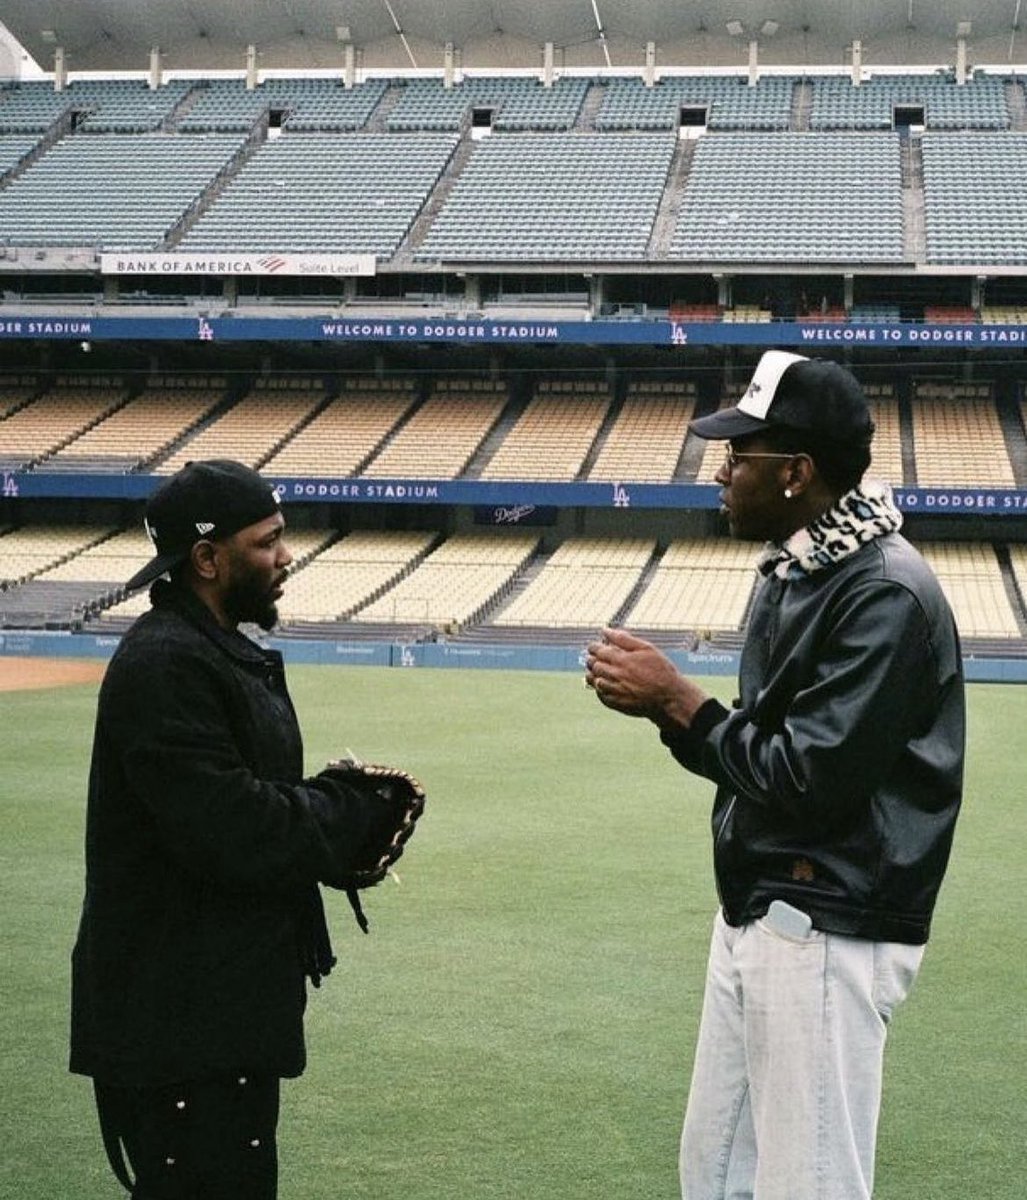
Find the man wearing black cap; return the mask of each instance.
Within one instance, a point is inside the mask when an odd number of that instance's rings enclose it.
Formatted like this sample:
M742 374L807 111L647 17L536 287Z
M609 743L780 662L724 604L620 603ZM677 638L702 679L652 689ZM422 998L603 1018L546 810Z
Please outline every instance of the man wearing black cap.
M961 796L964 741L963 679L957 633L941 588L923 560L898 531L902 520L885 487L864 481L874 428L861 390L852 373L833 363L772 350L764 355L739 405L692 421L695 434L729 441L717 479L732 536L768 542L740 665L740 698L727 710L644 640L612 628L589 647L585 681L612 710L653 720L678 763L717 784L713 815L715 873L721 905L713 931L701 1025L681 1146L681 1181L684 1200L867 1200L871 1196L885 1026L916 975L948 856Z
M126 586L136 588L153 581L150 610L131 627L111 660L100 692L90 777L86 840L86 893L73 962L71 1070L93 1077L105 1145L117 1176L138 1200L272 1200L276 1193L279 1079L300 1075L306 1063L302 1024L306 978L316 987L334 964L318 883L343 878L380 819L366 799L327 772L304 780L301 738L278 653L263 649L236 629L244 621L271 628L290 560L277 494L259 474L231 460L190 463L158 489L146 508L146 524L158 554Z

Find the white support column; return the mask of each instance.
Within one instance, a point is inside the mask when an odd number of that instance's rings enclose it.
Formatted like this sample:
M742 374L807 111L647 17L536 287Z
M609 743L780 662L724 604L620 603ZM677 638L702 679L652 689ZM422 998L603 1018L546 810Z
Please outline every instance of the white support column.
M153 46L150 52L149 79L149 88L156 91L162 84L162 58L159 46Z
M854 304L854 277L851 273L847 273L843 276L844 296L844 307L846 314L850 313Z
M346 43L344 50L344 75L343 80L345 88L350 89L354 87L356 82L356 51L353 43Z
M464 296L464 302L465 310L469 312L476 312L481 310L481 280L479 275L472 273L465 275L464 284L465 289Z
M985 298L985 287L987 280L987 276L976 276L971 279L971 305L978 313L984 304Z
M552 87L554 80L554 44L551 42L545 42L543 49L543 64L542 81L544 86L548 88Z
M454 44L451 42L446 42L444 49L444 89L451 90L454 84L455 68L455 55Z
M967 46L965 36L961 36L957 39L956 70L956 81L957 85L964 85L967 81Z
M749 41L748 62L748 83L750 87L755 87L758 82L758 40L754 38Z
M246 90L251 91L256 88L258 81L257 58L257 47L253 44L248 44L246 54Z
M67 85L67 72L65 51L62 46L58 46L55 50L54 55L54 91L59 92L64 91Z
M862 82L862 41L857 39L852 42L852 54L851 77L853 86L860 86Z
M644 81L646 88L652 88L655 83L656 53L656 43L653 41L647 41L645 51L645 60Z
M598 274L587 276L589 292L589 307L590 319L595 320L600 319L605 299L605 276Z

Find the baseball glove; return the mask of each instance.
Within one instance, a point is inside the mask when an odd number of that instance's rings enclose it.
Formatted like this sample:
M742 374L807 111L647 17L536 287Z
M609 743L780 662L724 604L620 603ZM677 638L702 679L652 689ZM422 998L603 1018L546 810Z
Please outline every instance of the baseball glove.
M362 797L371 813L368 830L345 877L331 880L331 885L345 891L362 931L368 933L368 923L361 906L359 891L381 882L402 854L424 810L425 792L418 780L401 769L374 764L365 764L351 757L331 762L322 774Z

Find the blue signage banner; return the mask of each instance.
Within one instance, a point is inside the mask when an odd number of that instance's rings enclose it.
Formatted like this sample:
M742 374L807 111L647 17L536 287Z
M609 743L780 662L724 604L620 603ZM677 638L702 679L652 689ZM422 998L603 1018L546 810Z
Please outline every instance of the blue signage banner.
M783 345L814 348L853 347L961 346L978 349L1027 348L1027 325L863 324L812 322L733 323L729 322L675 322L668 320L608 321L501 321L477 319L388 317L328 319L225 316L168 317L157 315L142 317L4 315L0 308L0 339L85 340L152 340L224 342L255 341L442 343L491 345L504 344L647 345Z
M474 524L491 526L508 525L535 527L553 526L556 522L559 511L558 507L530 504L519 504L515 505L476 506L474 510Z
M719 508L719 486L706 484L562 483L511 481L281 477L269 476L284 503L407 504L470 506L489 524L550 524L559 508L609 508L710 510ZM143 500L158 486L163 477L143 474L118 476L35 472L0 472L0 496L11 498L81 498ZM1027 513L1027 490L899 487L893 492L899 508L906 513L1006 516Z

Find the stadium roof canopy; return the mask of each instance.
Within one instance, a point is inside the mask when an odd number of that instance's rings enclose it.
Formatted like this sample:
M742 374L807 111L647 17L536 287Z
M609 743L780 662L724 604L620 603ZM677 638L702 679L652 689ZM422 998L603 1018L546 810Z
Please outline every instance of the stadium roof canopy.
M802 68L847 65L853 40L860 40L865 68L953 64L957 38L964 37L970 64L1005 68L1027 58L1019 27L1024 0L3 0L2 21L42 69L52 69L56 48L63 47L67 70L114 72L147 69L152 47L160 47L164 69L203 71L244 68L247 45L257 46L260 69L333 69L342 65L347 44L354 46L363 69L442 69L446 43L452 44L464 69L539 68L543 44L553 43L557 68L638 68L644 63L646 42L655 42L657 68L745 67L753 40L764 65Z

